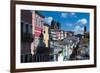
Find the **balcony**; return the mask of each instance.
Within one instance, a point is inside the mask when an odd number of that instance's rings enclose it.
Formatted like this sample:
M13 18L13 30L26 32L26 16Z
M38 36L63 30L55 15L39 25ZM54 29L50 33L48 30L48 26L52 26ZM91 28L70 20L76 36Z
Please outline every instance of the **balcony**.
M32 34L23 32L21 34L21 41L24 42L33 42L34 38Z

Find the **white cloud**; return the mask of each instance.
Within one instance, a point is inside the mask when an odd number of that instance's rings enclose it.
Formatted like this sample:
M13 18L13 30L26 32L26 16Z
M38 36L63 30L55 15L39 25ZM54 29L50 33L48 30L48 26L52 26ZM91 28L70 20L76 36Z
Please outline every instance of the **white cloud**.
M76 26L74 29L74 34L83 34L84 30L84 27Z
M61 17L66 18L68 15L68 13L61 13Z
M75 12L71 12L70 15L72 17L78 18L77 17L77 16Z
M45 19L45 23L49 24L50 26L51 24L52 19L53 21L53 17L48 17L46 18Z
M77 15L73 12L71 12L70 15L72 16Z
M76 13L74 12L69 12L67 13L61 13L61 17L64 18L69 17L73 17L77 18Z
M76 25L74 29L74 34L83 34L84 32L84 25L88 24L87 23L87 19L83 18L81 19L79 19L76 23Z
M77 24L82 25L86 25L87 21L87 19L83 18L81 20L80 18L77 22Z

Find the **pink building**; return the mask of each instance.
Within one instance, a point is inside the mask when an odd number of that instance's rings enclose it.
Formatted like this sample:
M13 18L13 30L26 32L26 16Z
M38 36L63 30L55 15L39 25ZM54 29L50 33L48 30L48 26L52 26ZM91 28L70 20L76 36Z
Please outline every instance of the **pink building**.
M34 41L32 42L31 49L31 53L34 55L36 53L37 47L42 46L43 46L43 39L44 25L44 16L40 15L37 11L32 11L32 26L33 30L32 28L32 33L34 36ZM41 43L41 41L42 41L42 42Z
M37 47L43 47L44 46L43 42L43 38L44 26L44 16L40 15L37 11L23 10L21 10L21 55L23 60L27 59L29 54L35 55L34 54L36 53Z
M42 51L42 54L46 54L44 52L46 51L47 52L45 49L47 44L44 42L48 42L46 41L44 41L44 35L47 36L45 32L44 34L45 30L47 33L46 29L47 30L46 26L44 26L44 16L41 15L41 13L40 15L38 11L28 10L21 10L21 62L29 62L37 60L33 57L35 56L36 57L37 56L38 58L37 54L41 54ZM49 36L48 39L49 41Z

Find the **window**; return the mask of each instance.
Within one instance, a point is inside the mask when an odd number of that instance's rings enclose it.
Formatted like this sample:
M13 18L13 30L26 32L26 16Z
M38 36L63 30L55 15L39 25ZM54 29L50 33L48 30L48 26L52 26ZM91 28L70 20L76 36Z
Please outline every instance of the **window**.
M25 25L27 25L23 22L21 22L21 32L26 32L26 28Z
M44 32L45 34L45 31Z
M28 24L25 25L26 31L27 34L29 30L28 29Z
M21 32L23 32L23 28L24 24L25 23L21 22Z
M30 34L32 34L32 25L29 25L28 28Z

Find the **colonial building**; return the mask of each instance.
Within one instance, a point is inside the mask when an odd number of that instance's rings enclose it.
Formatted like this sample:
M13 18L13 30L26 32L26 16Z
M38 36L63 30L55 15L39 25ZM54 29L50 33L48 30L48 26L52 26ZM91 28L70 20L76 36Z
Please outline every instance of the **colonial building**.
M63 30L59 31L61 32L60 35L61 33L60 40L62 40L64 39L64 31Z
M50 41L49 36L50 38L49 34L50 30L49 28L50 26L48 24L44 23L44 34L43 32L44 38L44 42L47 48L48 48L50 44L49 43Z
M34 38L32 32L32 15L31 11L27 10L21 10L21 62L27 62L31 60L28 58L31 53L31 43L32 43Z
M59 40L60 38L60 23L54 20L52 20L50 28L50 38L53 38L50 40Z
M42 15L37 12L39 11L32 11L32 25L33 31L32 29L34 37L34 41L32 43L32 49L33 55L37 52L37 48L42 47L46 46L45 45L43 41L43 36L44 38L43 34L44 28L44 16L42 16Z
M44 24L44 16L41 15L38 11L28 10L21 10L21 62L31 62L35 61L36 62L41 61L45 61L42 59L46 59L47 60L45 56L44 55L50 51L48 51L49 47L49 26L46 24Z
M65 31L64 32L64 38L67 38L68 37L67 33L69 32Z

